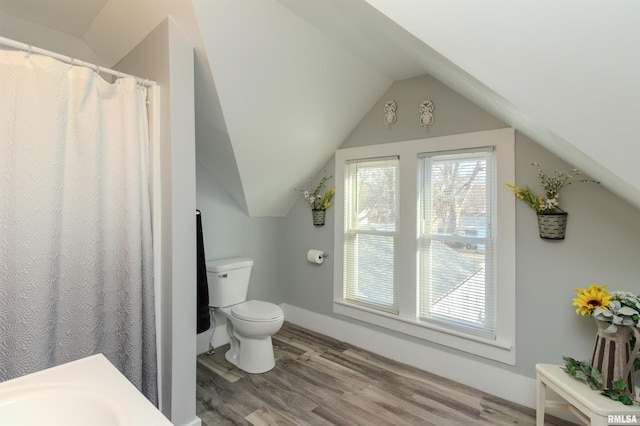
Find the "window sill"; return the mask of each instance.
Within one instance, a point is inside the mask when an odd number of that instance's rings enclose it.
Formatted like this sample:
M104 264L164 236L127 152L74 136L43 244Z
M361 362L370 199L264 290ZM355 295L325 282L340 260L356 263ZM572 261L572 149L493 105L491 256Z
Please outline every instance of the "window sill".
M508 340L499 336L496 340L490 340L442 328L407 318L402 318L363 307L336 300L334 304L334 313L346 316L427 341L439 344L499 362L515 366L515 350L512 343Z

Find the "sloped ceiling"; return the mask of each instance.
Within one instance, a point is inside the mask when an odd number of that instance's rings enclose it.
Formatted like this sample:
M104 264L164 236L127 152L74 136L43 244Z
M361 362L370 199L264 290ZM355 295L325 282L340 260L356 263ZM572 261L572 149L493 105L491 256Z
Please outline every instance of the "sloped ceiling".
M61 31L77 38L81 38L91 25L95 18L103 8L108 0L84 0L82 1L72 0L3 0L0 3L0 10L7 14L25 19L29 21L43 25L55 30Z
M254 216L283 216L288 212L296 196L295 188L303 187L308 179L316 174L358 122L391 84L393 79L354 53L334 35L342 33L346 26L334 25L331 38L280 2L273 0L234 0L196 3L196 11L212 73L241 179L249 215ZM321 7L327 13L339 17L334 2L328 2ZM202 158L198 152L200 162L210 164L216 159Z
M587 0L579 2L547 0L516 2L505 0L475 0L435 1L407 0L400 2L388 0L365 0L404 29L454 63L474 80L485 86L484 94L458 87L462 79L452 81L443 75L433 75L561 157L599 180L612 191L640 208L640 168L636 166L640 148L640 101L640 59L637 44L640 39L640 2L629 0L610 2Z
M640 154L640 127L635 123L640 115L640 57L634 44L640 37L640 3L634 0L565 2L542 0L531 2L455 0L322 0L84 0L81 7L73 0L0 0L0 24L12 16L77 37L97 53L108 66L113 66L169 14L195 45L196 53L196 132L198 161L250 216L285 216L296 197L294 190L319 171L355 125L393 81L428 73L581 169L640 208L640 169L634 165ZM18 39L5 31L10 25L0 25L1 35ZM39 47L49 48L44 38Z

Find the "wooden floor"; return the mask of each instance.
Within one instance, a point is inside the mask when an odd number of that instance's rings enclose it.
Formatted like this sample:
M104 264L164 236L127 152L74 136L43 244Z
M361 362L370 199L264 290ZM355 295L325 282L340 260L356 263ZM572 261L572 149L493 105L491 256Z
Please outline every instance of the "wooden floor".
M223 358L228 345L218 349L214 355L201 354L197 360L197 414L202 420L204 426L233 425L394 425L432 425L436 426L459 425L535 425L535 412L531 409L525 408L437 376L373 354L333 339L309 331L286 322L282 328L273 338L276 367L267 373L252 375L235 368Z

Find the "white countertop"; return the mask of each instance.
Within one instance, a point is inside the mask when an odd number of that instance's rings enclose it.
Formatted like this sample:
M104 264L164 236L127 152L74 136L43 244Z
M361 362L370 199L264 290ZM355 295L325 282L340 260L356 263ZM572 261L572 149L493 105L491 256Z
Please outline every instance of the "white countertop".
M101 354L99 354L0 383L0 423L4 426L56 425L73 426L77 425L134 426L142 425L165 426L172 425L163 414Z

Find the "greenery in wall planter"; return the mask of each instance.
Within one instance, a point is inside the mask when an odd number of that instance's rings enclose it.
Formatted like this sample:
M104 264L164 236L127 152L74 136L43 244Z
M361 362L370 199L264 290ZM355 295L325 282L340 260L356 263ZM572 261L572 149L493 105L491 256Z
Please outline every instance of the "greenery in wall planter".
M324 226L325 212L333 203L333 198L335 194L335 185L325 190L327 181L333 176L324 175L318 180L313 180L312 179L306 190L297 190L302 193L302 195L305 200L312 210L313 222L315 226Z
M505 183L509 188L513 189L515 195L537 212L540 237L544 239L559 240L564 239L567 217L567 213L562 210L559 206L559 201L560 191L565 187L574 183L600 183L591 179L581 179L582 172L574 168L567 172L556 170L552 176L548 176L540 167L538 163L534 162L531 164L538 169L538 176L545 195L536 195L532 189L528 186L520 187L514 184Z

